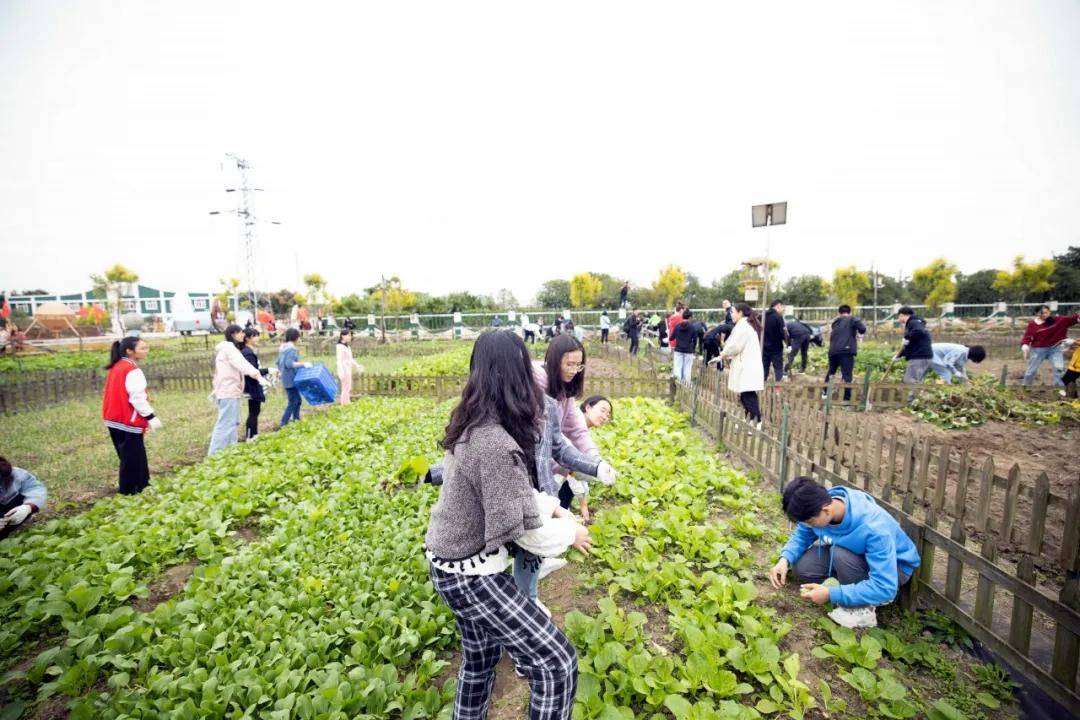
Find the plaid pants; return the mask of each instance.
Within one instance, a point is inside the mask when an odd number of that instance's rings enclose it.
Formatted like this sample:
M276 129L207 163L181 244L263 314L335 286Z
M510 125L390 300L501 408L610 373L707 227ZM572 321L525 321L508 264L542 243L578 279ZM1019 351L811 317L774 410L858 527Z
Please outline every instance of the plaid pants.
M455 720L484 720L487 716L497 666L505 649L529 681L531 693L529 715L530 720L565 720L570 719L576 690L577 660L575 650L566 637L538 606L518 589L513 578L507 572L484 576L473 576L445 573L431 566L430 575L436 591L454 613L462 640L462 657L453 716Z

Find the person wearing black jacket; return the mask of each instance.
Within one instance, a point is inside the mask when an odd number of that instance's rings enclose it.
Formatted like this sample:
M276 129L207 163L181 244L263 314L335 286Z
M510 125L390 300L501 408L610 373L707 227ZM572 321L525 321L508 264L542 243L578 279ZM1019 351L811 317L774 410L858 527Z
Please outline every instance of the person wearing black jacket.
M931 368L933 358L932 337L926 326L925 320L916 316L913 309L907 305L899 309L898 318L904 328L904 339L901 347L894 359L906 358L907 365L903 379L903 384L914 385L920 383ZM914 400L915 393L913 389L908 396L908 403Z
M729 337L734 327L733 323L723 322L704 334L702 341L705 365L708 365L715 358L719 357L724 340ZM718 360L716 364L718 370L723 370L723 362Z
M642 318L639 311L629 314L625 324L626 333L630 340L629 353L634 356L638 353L642 323Z
M850 305L844 304L838 307L838 316L831 322L828 357L829 363L824 382L828 383L833 374L839 369L844 383L850 384L853 379L853 371L858 348L858 336L866 334L866 326L860 318L852 316ZM844 390L844 400L849 402L851 394L850 386Z
M780 300L774 300L764 315L764 327L762 343L762 356L766 381L768 381L770 366L777 381L781 381L783 377L783 360L784 344L787 334L787 330L784 319L785 304Z
M806 373L808 348L812 342L822 345L820 335L816 335L812 327L798 319L794 319L786 322L789 339L790 353L785 368L785 372L790 374L797 355L801 354L801 372Z
M686 383L691 381L693 362L699 338L704 335L699 324L693 320L693 312L687 309L682 312L682 319L674 328L669 344L674 340L673 351L673 374L676 379Z
M261 406L265 401L265 395L261 383L253 378L244 376L244 392L248 397L248 415L245 426L245 439L249 440L258 435L258 422ZM260 367L259 359L255 351L259 337L259 331L254 328L244 329L243 344L241 351L242 356L265 377L270 373L270 369Z

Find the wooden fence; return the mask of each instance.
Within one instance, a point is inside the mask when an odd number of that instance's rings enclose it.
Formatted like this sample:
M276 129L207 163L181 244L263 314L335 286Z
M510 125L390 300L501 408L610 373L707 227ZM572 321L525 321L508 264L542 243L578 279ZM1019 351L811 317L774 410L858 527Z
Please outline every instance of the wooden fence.
M101 368L53 371L33 378L0 384L0 414L11 414L40 409L54 404L102 395L107 372ZM209 357L166 360L143 365L151 391L158 389L198 389L209 388L212 378L212 361Z
M676 385L675 401L700 428L780 488L795 475L810 475L825 483L846 485L867 491L900 522L919 549L923 564L902 598L909 604L920 598L950 616L997 655L1073 713L1080 715L1078 684L1080 652L1080 494L1075 487L1067 499L1051 495L1045 473L1025 486L1015 465L1001 478L990 458L978 465L965 453L957 454L912 437L864 431L858 415L826 412L806 406L797 413L766 403L762 431L748 424L734 395L696 383ZM1053 556L1061 583L1039 583L1036 570ZM1062 530L1047 553L1048 522Z

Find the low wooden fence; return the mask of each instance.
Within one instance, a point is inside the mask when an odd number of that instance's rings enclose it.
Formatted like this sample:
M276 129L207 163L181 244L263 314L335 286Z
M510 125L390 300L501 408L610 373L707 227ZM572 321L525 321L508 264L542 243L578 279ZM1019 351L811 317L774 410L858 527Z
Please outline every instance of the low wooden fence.
M11 414L39 409L63 402L102 395L107 372L102 368L54 371L32 378L9 383L0 384L0 414ZM210 358L187 358L150 363L143 366L151 391L158 389L196 389L209 388L212 378L212 362Z
M702 383L676 384L675 401L700 428L781 489L794 475L810 475L826 483L856 487L869 493L899 521L918 547L924 564L905 591L905 603L921 599L950 616L999 657L1042 688L1072 713L1080 715L1078 684L1080 655L1080 494L1075 487L1067 499L1051 495L1045 472L1029 485L1022 484L1018 467L1012 467L1004 478L996 473L992 459L976 464L966 453L956 454L897 433L869 435L859 427L860 416L843 413L830 414L807 406L798 414L767 404L762 431L747 423L736 398L725 390L714 393ZM1037 581L1036 569L1047 559L1048 520L1062 529L1052 553L1063 581L1051 587Z

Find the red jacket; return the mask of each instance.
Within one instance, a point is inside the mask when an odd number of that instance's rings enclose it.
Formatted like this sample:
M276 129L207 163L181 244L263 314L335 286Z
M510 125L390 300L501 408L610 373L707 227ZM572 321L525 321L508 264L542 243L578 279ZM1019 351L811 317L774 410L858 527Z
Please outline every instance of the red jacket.
M666 320L668 345L673 347L672 343L674 334L674 329L683 319L682 312L672 313Z
M1080 322L1080 313L1069 316L1053 316L1041 324L1031 321L1028 325L1021 342L1022 345L1027 345L1038 348L1045 348L1052 347L1064 340L1070 327Z
M138 400L145 410L149 410L148 397L145 393L145 380L137 364L130 359L122 358L111 367L107 376L103 395L102 416L107 427L134 433L145 433L149 426L148 420L154 417L152 410L145 416L135 409L128 381L130 375L137 372L139 377L133 377L131 385L140 387Z

